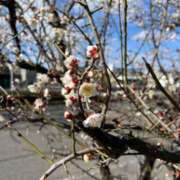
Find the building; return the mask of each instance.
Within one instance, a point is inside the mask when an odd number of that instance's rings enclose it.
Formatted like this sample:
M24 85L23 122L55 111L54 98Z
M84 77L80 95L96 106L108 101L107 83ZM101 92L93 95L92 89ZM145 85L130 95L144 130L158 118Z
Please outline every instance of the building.
M27 70L19 68L18 66L12 64L6 63L7 64L2 64L0 67L0 86L4 88L4 89L8 89L13 90L16 86L22 89L26 87L27 85L32 84L36 81L36 73L32 71Z

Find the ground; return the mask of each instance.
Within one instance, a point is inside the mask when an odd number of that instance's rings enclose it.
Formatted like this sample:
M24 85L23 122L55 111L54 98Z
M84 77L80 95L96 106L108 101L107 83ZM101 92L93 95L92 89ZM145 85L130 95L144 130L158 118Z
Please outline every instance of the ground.
M49 164L34 153L30 147L30 146L22 142L22 140L18 137L16 133L8 130L1 130L0 135L0 180L38 180L45 170L49 169ZM67 137L63 135L59 136L55 128L47 127L43 128L41 132L38 131L39 126L26 123L21 124L17 124L16 127L27 137L44 152L49 153L52 146L55 146L61 153L65 154L69 153L68 150L68 146L70 146L71 142ZM95 160L89 163L82 162L81 158L73 161L67 164L67 168L63 167L55 172L48 180L83 180L100 179L99 170ZM117 180L138 180L140 171L139 161L144 158L141 156L124 156L117 160L113 161L110 166L113 177L112 179ZM152 174L157 175L156 180L170 180L173 178L165 176L168 171L164 166L158 166L158 161L156 162L157 166ZM62 118L63 109L64 109L63 105L54 104L49 107L49 111L54 117L58 119ZM58 157L59 160L64 157ZM2 118L2 113L0 117ZM54 137L56 137L54 141Z

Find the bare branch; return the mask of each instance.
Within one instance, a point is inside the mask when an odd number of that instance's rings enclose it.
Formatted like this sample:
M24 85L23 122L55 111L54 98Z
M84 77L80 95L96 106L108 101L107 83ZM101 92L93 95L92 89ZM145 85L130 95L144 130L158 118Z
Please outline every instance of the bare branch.
M180 108L178 104L168 93L163 87L159 81L157 77L154 72L149 63L148 64L145 58L143 58L144 61L146 66L150 73L151 73L152 77L157 85L158 87L168 99L174 106L176 110L177 109L179 112L180 110Z
M86 149L76 152L76 154L73 153L64 158L59 161L58 161L51 166L40 178L39 180L46 180L55 170L63 165L79 156L81 156L87 153L91 152L95 152L96 150L96 148L89 148L87 149Z

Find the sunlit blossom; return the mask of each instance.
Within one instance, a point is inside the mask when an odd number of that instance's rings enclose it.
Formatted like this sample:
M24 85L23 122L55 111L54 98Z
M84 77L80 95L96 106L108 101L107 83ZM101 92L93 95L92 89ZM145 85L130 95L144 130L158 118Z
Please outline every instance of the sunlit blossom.
M87 74L88 77L91 78L94 76L94 72L93 71L89 71Z
M66 71L66 72L62 78L61 77L61 81L64 83L62 84L65 84L70 81L72 80L72 74L70 70Z
M72 56L70 56L67 58L66 59L64 62L64 66L65 65L67 69L72 69L77 67L79 63L78 59L74 56L70 55Z
M29 85L27 86L28 90L32 93L39 93L41 89L37 84L32 84L34 85Z
M91 83L84 82L80 87L80 90L79 88L80 95L84 96L85 97L90 97L94 95L96 91L95 84Z
M37 98L34 103L34 109L38 111L42 109L44 105L44 103L42 99L41 98Z
M84 162L88 163L89 161L93 159L93 155L91 153L87 153L83 155L83 158Z
M100 128L102 121L103 117L102 114L98 113L90 115L85 121L84 119L83 123L84 127L88 128L89 127L99 127Z
M38 74L37 77L37 81L41 81L43 83L48 83L49 81L49 77L45 74Z
M47 88L45 88L43 92L43 96L46 98L50 97L49 89Z

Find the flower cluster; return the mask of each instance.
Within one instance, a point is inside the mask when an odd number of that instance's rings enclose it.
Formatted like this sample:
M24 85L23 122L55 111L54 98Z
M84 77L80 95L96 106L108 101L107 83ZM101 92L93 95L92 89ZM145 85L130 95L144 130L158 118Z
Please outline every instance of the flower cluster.
M75 57L71 56L67 58L64 63L65 65L68 69L64 75L65 76L61 78L61 80L64 86L61 91L61 94L65 97L65 101L66 107L68 107L76 103L78 98L77 97L77 92L76 94L77 86L79 81L77 73L78 61Z
M34 102L34 110L37 111L44 111L45 109L45 103L42 98L37 98Z
M46 75L42 74L38 74L37 78L37 82L33 84L28 86L28 90L32 93L40 93L45 87L49 82L49 77Z
M76 85L77 87L78 82L78 78L75 70L68 70L64 75L64 76L65 77L61 78L62 84L63 82L64 88L65 88L67 92L72 92L69 90L75 89Z
M75 116L72 110L72 106L76 104L78 100L77 90L77 86L79 82L79 78L77 73L78 69L79 60L74 56L70 55L72 56L67 57L65 61L64 60L64 64L67 69L66 73L64 75L61 79L62 82L64 87L62 88L61 93L65 98L65 103L66 107L70 110L64 112L64 118L67 120L74 120Z
M98 90L96 83L97 83L94 72L94 67L93 67L87 72L85 74L81 82L78 80L80 79L79 75L79 71L78 67L79 63L78 59L74 56L70 56L65 59L64 64L67 69L67 70L61 80L63 84L63 87L61 91L62 94L65 98L65 104L67 108L65 112L64 113L64 118L69 121L75 120L76 116L78 112L77 110L78 108L78 98L80 98L82 105L84 109L84 115L86 118L82 124L86 127L100 127L102 122L102 114L97 113L93 111L92 107L92 102L90 98L94 96ZM98 59L99 57L99 51L98 46L94 45L92 46L88 46L87 49L87 57L93 59Z

